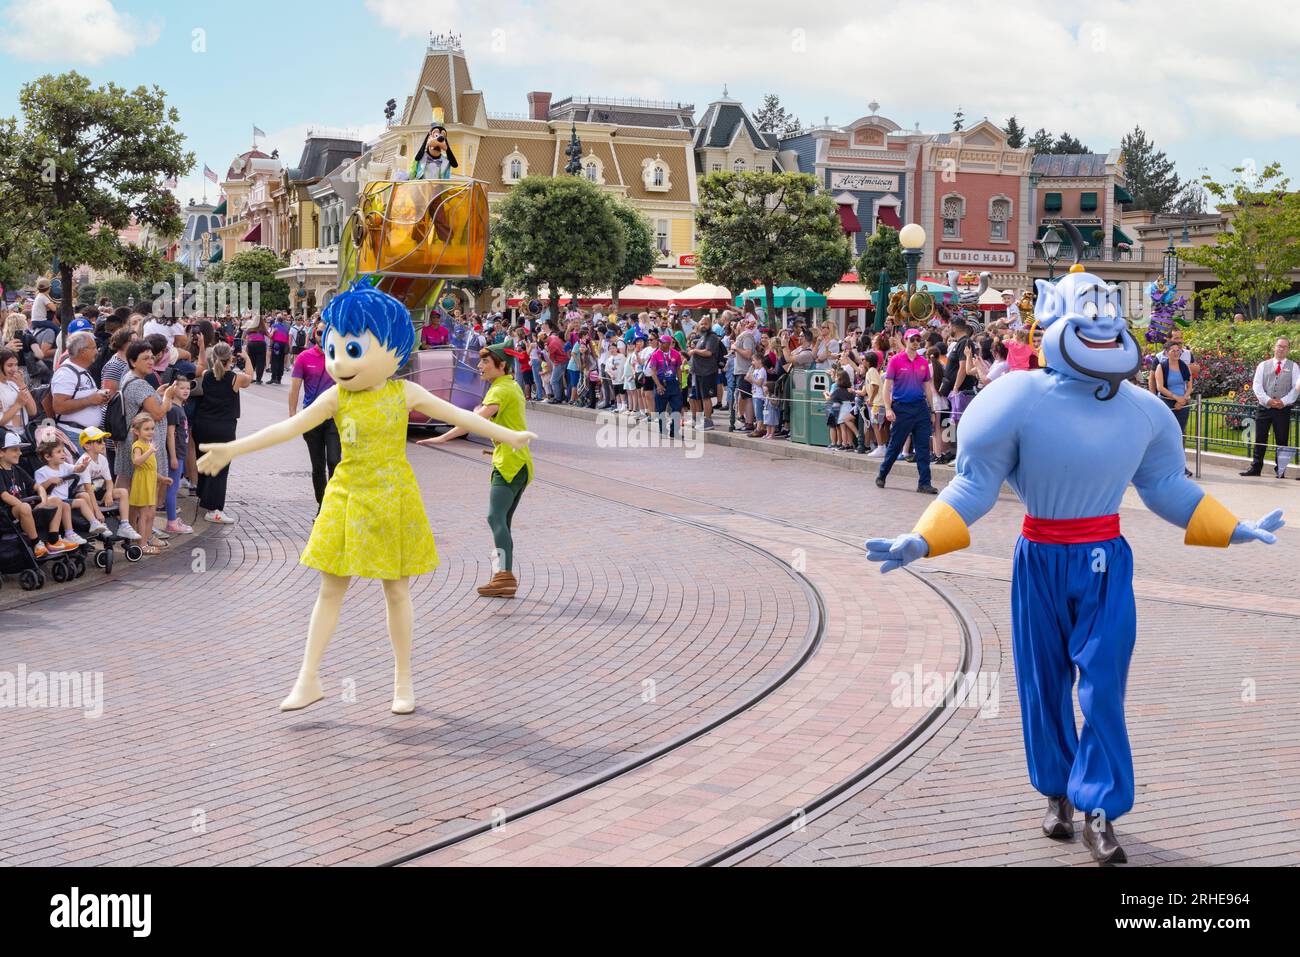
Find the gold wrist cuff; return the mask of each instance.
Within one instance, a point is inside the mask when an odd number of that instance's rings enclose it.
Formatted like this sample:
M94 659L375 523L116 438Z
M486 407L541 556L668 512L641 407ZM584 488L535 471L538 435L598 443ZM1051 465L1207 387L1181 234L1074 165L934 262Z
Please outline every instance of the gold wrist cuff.
M933 557L966 548L970 545L969 529L959 514L948 504L937 499L927 508L914 528L913 533L922 536L930 547L927 557Z

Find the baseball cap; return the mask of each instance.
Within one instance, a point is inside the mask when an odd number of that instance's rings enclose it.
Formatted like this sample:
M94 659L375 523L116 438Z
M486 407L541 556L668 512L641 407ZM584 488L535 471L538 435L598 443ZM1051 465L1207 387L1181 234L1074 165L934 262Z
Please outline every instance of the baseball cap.
M659 342L673 342L672 336L666 334L662 334L659 338Z
M914 337L922 337L923 335L922 330L915 328L907 330L904 335L904 340Z
M67 333L72 334L80 332L87 332L93 330L93 325L89 320L83 317L79 317L72 320L67 327Z
M21 438L15 433L6 431L4 439L3 448L7 449L15 447L22 448L28 448L27 443L22 442Z
M97 427L89 427L82 430L79 437L79 444L83 447L89 443L95 441L101 441L110 437L109 433Z

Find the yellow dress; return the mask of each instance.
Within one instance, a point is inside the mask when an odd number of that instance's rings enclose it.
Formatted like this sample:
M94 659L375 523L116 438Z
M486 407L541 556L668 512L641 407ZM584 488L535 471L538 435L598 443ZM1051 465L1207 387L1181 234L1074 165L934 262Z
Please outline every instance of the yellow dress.
M312 533L300 559L303 565L337 576L395 580L432 571L438 566L436 548L414 473L406 457L408 411L402 380L389 380L379 389L361 392L338 391L339 408L334 418L340 437L342 457L328 484Z
M129 494L128 504L133 507L148 507L157 503L157 487L158 477L156 455L150 454L144 458L143 464L134 466ZM131 446L132 452L147 448L152 452L154 448L150 442L136 441Z

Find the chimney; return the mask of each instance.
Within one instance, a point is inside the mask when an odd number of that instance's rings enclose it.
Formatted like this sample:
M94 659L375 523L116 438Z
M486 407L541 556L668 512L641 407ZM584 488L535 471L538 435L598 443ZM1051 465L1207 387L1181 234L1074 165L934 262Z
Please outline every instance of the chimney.
M549 112L552 94L548 92L535 92L527 93L527 99L529 106L529 118L535 120L548 120Z

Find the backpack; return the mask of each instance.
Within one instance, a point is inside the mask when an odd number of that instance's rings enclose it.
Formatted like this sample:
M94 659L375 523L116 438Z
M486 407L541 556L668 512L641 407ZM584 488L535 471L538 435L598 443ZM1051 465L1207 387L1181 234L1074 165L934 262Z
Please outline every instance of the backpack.
M105 411L103 428L108 432L115 444L120 444L126 441L129 429L129 424L126 419L126 406L123 388L119 388L104 407Z
M55 412L53 399L54 395L51 383L44 393L40 403L42 412L57 423L59 419ZM80 369L74 365L68 364L76 371L77 381L74 390L74 397L79 390L82 376L90 380L93 386L97 388L94 378L87 372Z

